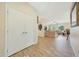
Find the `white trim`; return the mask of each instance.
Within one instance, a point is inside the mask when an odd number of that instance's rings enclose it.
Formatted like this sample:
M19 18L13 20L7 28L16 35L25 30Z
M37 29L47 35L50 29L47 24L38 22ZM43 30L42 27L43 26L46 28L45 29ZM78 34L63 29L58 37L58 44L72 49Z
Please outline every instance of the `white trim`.
M7 56L7 3L5 3L5 56Z

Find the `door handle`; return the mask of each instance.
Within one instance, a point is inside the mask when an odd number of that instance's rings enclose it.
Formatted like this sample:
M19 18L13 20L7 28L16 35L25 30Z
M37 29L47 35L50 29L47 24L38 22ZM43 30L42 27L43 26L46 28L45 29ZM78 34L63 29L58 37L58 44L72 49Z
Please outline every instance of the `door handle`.
M27 34L27 32L22 32L23 34Z

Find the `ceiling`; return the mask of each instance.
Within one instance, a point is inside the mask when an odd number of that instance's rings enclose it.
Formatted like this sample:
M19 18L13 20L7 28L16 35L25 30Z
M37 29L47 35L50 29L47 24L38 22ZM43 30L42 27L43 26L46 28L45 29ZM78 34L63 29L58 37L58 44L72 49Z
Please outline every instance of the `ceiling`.
M41 20L46 23L49 23L52 22L50 23L54 22L58 23L65 22L69 22L70 20L69 15L70 17L70 13L73 3L71 2L29 2L30 5L35 9L39 16L43 17L45 19Z

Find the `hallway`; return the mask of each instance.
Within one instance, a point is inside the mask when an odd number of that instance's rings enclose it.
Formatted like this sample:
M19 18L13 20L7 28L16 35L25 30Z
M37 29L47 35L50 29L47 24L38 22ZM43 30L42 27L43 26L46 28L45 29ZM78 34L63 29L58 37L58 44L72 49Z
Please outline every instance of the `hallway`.
M74 57L79 56L79 25L79 3L71 2L49 2L29 2L25 3L21 2L22 3L17 2L13 3L15 2L9 3L10 2L4 3L1 2L0 5L0 16L1 14L0 19L0 57L9 57L7 56L14 57ZM70 39L68 40L66 40L66 37L63 37L68 35L67 34L68 30L70 33ZM63 34L63 36L62 35L60 34Z
M60 35L55 39L56 38L51 39L53 38L43 37L39 37L39 41L38 44L30 46L31 47L26 48L23 50L15 54L10 56L11 57L25 57L23 56L28 57L74 57L75 56L70 44L70 41L65 39L67 38L61 35Z

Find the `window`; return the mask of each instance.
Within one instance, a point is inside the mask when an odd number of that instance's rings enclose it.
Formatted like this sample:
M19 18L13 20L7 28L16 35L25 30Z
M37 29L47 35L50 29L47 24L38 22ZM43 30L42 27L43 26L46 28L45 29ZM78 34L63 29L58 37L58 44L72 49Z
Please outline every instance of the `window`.
M76 4L75 2L71 11L70 17L71 27L73 27L77 26L76 14Z

